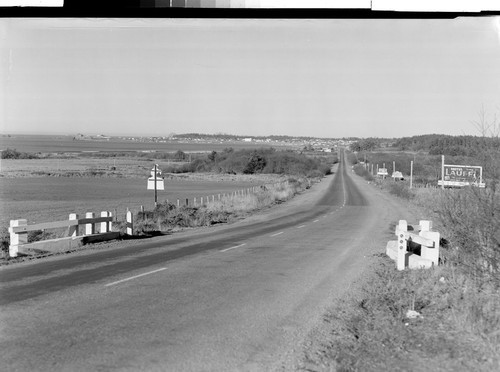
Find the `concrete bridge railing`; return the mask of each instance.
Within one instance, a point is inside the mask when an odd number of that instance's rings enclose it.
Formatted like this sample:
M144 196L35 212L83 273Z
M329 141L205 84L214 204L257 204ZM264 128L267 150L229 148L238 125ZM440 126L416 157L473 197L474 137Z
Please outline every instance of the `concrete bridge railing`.
M386 254L396 262L396 266L398 270L403 270L407 267L411 269L422 268L429 268L433 266L437 266L439 261L440 233L432 230L432 221L421 220L418 225L409 225L406 220L400 220L395 230L395 234L398 240L388 242L386 248Z
M9 230L10 236L9 257L16 257L20 254L27 255L49 252L62 252L67 251L88 243L116 239L120 233L112 231L112 225L113 217L111 212L103 210L97 218L93 212L87 212L84 218L79 218L78 214L70 214L68 220L33 224L29 225L26 219L11 220ZM62 228L67 228L66 237L45 240L34 242L28 242L28 233L31 231L37 231L51 229L59 229ZM127 227L126 231L128 235L132 235L133 231L132 216L132 212L127 212Z

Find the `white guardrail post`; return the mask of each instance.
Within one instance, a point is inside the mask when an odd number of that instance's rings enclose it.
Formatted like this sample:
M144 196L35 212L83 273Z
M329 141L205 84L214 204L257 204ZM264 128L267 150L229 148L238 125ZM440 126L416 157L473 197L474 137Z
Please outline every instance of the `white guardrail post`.
M133 220L132 213L131 211L127 211L126 216L126 234L130 236L134 235L133 234Z
M9 256L12 257L18 257L18 249L19 245L26 244L28 241L28 232L23 232L15 233L13 230L14 227L23 226L27 225L27 219L21 219L17 220L10 220L10 224L9 231L10 235Z
M398 240L397 257L396 262L397 270L404 270L406 261L407 244L407 240L405 234L404 234L407 230L407 220L400 220L398 226L397 231Z
M71 237L75 237L79 235L79 225L75 224L77 225L72 225L68 227L68 236ZM69 214L69 220L71 221L78 220L78 214L72 213L73 214Z
M100 227L100 233L104 233L109 232L111 231L110 226L111 223L109 222L101 222ZM101 213L101 217L107 217L111 216L111 213L107 211L102 211Z
M433 247L428 247L424 245L421 246L421 257L432 261L432 264L437 266L439 261L440 234L439 232L434 231L430 231L432 228L432 221L421 220L419 223L421 230L419 234L422 237L433 241Z
M91 235L95 234L95 223L89 223L85 224L85 235ZM95 217L95 214L92 212L87 212L85 216L86 218L91 219Z

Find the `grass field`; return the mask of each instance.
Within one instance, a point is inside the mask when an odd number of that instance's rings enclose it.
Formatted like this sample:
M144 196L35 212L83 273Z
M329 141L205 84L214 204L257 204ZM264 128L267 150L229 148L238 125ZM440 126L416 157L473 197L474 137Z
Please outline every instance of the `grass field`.
M156 161L139 158L100 159L72 157L64 159L35 159L17 160L3 159L0 175L0 226L8 226L9 219L27 218L29 223L59 220L68 218L68 213L98 212L104 210L117 211L119 215L123 215L127 208L138 211L141 205L150 209L154 204L154 191L146 189L148 177L155 162L162 168L167 166L168 162ZM158 191L158 202L167 200L174 202L178 199L183 200L204 197L220 193L226 193L253 186L276 182L281 177L277 175L241 175L197 173L193 174L165 174L165 191Z

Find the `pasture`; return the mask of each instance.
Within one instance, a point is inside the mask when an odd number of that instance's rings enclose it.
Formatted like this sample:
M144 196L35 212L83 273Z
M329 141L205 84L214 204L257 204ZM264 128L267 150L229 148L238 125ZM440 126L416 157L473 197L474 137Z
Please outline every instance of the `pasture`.
M150 210L154 205L154 191L147 189L147 179L154 164L158 163L163 170L170 164L166 161L130 157L108 158L68 157L67 158L25 159L17 160L3 159L0 174L0 227L7 227L10 219L26 218L31 223L60 220L68 218L69 213L99 212L103 210L117 211L119 219L123 217L127 208L137 211L141 205ZM158 191L158 202L183 200L203 197L231 192L253 186L276 182L280 177L276 175L245 175L190 173L188 174L165 174L165 191Z
M37 177L33 178L0 178L0 226L8 226L9 220L23 218L28 219L28 223L63 220L68 218L69 213L99 212L103 210L117 211L119 219L123 219L127 208L137 212L141 205L148 209L154 208L154 191L146 189L147 182L145 178L141 179L125 178L102 178ZM158 202L169 201L174 202L178 199L185 201L186 197L192 202L194 197L200 198L220 193L227 193L266 183L254 177L231 179L227 177L221 181L194 179L165 179L165 191L158 191Z

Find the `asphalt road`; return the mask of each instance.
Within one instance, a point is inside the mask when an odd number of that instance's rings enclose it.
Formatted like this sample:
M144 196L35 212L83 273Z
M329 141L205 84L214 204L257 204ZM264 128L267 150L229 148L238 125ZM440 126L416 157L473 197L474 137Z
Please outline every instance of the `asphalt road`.
M367 266L369 257L374 251L384 252L386 242L391 236L391 224L404 217L404 209L353 175L342 159L335 175L314 188L311 194L280 206L280 212L226 226L127 243L123 247L3 268L0 272L0 349L1 370L38 371L96 371L121 370L174 371L269 370L290 369L307 334L318 322L329 305L348 288Z

